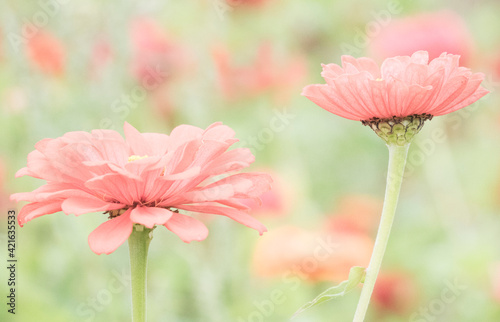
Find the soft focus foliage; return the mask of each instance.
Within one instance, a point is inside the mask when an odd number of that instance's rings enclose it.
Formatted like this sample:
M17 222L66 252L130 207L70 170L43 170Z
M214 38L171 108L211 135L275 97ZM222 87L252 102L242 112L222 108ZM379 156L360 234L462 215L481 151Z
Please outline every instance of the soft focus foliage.
M219 120L233 129L241 140L234 146L250 148L257 160L247 171L271 172L278 183L254 214L269 230L262 236L222 216L200 217L211 233L204 241L185 244L172 233L155 231L149 258L149 320L157 321L286 321L298 308L348 275L349 258L365 258L373 241L384 192L387 151L382 141L369 129L356 122L333 116L299 94L306 84L323 83L320 64L341 64L341 55L373 57L379 66L389 53L375 51L391 31L405 21L417 21L418 34L403 34L408 42L435 55L442 50L467 56L461 64L485 75L484 87L492 92L468 108L428 121L412 144L395 223L382 269L384 276L366 320L392 322L424 319L424 309L437 321L500 321L499 287L500 235L500 74L499 3L495 1L392 1L210 0L188 1L61 1L59 6L42 5L37 1L0 1L0 127L4 134L0 143L0 162L4 167L0 200L8 194L34 190L44 183L31 178L14 179L15 172L26 165L26 157L40 139L61 137L65 132L108 128L122 133L125 120L142 131L168 134L180 123L205 128ZM88 247L86 236L104 221L102 211L76 218L59 213L35 219L18 230L19 321L129 321L128 249L125 245L108 256L96 256ZM355 289L344 297L304 312L293 321L352 320L360 289ZM286 256L313 264L315 238L327 233L342 246L318 266L324 273L312 276L287 270ZM272 274L259 274L273 263L253 262L260 245L273 238L280 242L273 247L281 266ZM432 24L436 30L423 29L419 18L452 14L458 26L450 29L450 24ZM439 43L442 35L450 39L465 39L456 50L451 47L425 48ZM5 245L6 220L1 220L1 241ZM304 235L308 244L291 248ZM0 311L0 321L10 321L4 309ZM400 291L406 284L414 288L413 293ZM0 283L6 283L5 269L1 269ZM422 33L433 33L431 45ZM24 203L13 205L19 211ZM451 300L441 298L444 291Z

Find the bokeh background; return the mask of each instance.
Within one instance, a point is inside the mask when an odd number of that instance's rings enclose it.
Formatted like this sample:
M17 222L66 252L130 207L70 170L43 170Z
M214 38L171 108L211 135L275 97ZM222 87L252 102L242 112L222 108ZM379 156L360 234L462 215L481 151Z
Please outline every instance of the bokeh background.
M156 229L149 256L149 321L286 321L302 305L327 288L345 279L351 265L367 266L383 200L388 151L378 137L362 124L331 115L300 95L303 86L323 82L320 63L340 63L341 54L372 57L380 61L387 57L425 49L434 57L444 51L462 55L461 64L486 74L485 86L492 92L471 107L427 123L412 145L395 224L367 321L500 321L500 39L499 1L403 1L196 0L190 1L24 1L4 0L0 1L0 150L2 255L6 256L6 209L21 209L7 200L10 193L32 190L43 183L31 178L14 179L14 173L26 164L26 157L37 141L70 131L106 128L121 131L125 120L143 132L169 133L174 126L185 123L203 127L219 120L233 128L241 140L237 145L251 148L257 160L251 169L271 172L275 180L274 190L263 197L263 206L253 212L270 230L263 237L225 217L204 216L211 233L205 241L185 244L166 229ZM130 316L129 262L126 244L110 255L97 256L88 248L87 235L106 218L99 213L73 217L60 213L39 218L18 229L18 304L16 317L7 314L5 304L0 311L0 321L128 321ZM344 297L305 312L294 321L351 321L360 292L358 288ZM1 286L6 287L6 269L1 269Z

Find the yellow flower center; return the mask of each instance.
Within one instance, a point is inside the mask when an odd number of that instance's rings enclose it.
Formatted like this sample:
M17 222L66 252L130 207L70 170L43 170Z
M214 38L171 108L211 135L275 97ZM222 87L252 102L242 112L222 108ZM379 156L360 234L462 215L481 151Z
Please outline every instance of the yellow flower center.
M137 155L133 155L128 158L128 162L131 162L143 159L148 157L148 155L142 156Z

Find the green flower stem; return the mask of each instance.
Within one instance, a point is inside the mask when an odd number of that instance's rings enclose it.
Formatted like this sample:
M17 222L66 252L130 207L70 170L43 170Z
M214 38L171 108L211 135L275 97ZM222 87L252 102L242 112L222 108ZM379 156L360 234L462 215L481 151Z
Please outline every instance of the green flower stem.
M387 182L384 202L381 219L372 255L369 265L366 271L366 275L361 294L356 311L353 322L360 322L364 321L365 316L381 265L388 241L397 205L405 167L407 155L410 143L400 146L394 144L389 144L389 160Z
M132 310L133 322L146 322L146 313L147 267L147 260L148 250L151 239L151 235L152 229L148 229L141 225L135 225L131 234L128 239L129 247L131 270L132 296Z

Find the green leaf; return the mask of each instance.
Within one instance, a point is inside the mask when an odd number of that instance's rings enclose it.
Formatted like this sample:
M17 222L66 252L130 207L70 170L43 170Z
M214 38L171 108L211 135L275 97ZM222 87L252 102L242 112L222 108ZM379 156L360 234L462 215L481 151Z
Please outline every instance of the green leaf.
M297 311L296 311L292 317L292 319L306 310L310 308L330 300L338 298L343 296L356 287L359 283L363 283L365 278L366 273L365 268L357 266L350 268L348 280L342 282L338 285L330 288L320 294L314 299L303 306Z

